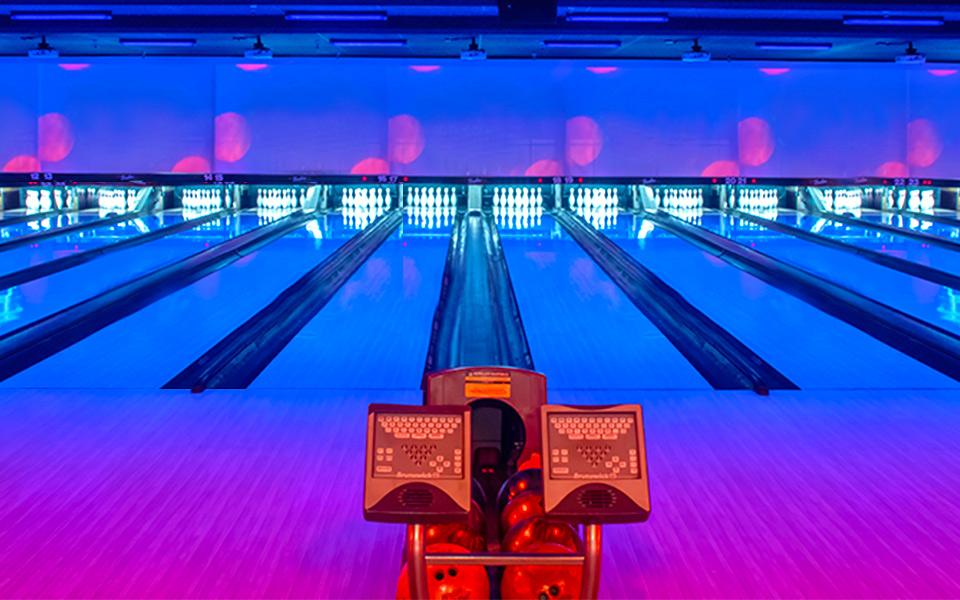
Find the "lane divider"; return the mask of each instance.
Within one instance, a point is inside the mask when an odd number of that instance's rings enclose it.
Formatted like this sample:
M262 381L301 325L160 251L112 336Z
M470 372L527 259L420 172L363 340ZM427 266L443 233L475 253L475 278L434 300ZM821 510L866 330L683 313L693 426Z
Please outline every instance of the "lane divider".
M133 279L0 336L0 380L4 380L36 364L115 322L234 262L295 229L318 214L296 211L289 215Z
M189 389L195 393L214 388L241 389L248 387L256 378L297 334L330 300L336 293L397 228L401 224L402 214L399 209L384 214L375 222L357 234L276 297L271 303L247 320L164 385L164 389Z
M215 212L136 236L113 243L31 266L5 275L0 276L0 290L20 285L39 278L48 276L85 263L101 256L147 243L154 240L192 229L210 221L224 217L230 214L231 210L221 210Z
M639 213L701 249L750 274L849 324L907 355L960 382L960 336L824 278L747 247L706 229L688 223L661 210L656 213Z
M47 239L81 231L109 225L141 217L149 214L153 210L143 210L116 214L112 216L91 221L77 223L58 228L22 235L0 243L0 252L27 245L34 244Z
M827 247L858 255L865 259L891 269L941 285L960 290L960 276L925 265L873 250L859 247L843 241L821 235L793 226L738 210L728 211L733 216L758 224L768 229L789 235Z
M564 211L558 211L554 216L571 236L611 278L643 314L656 326L707 381L717 390L750 389L764 396L776 389L799 389L797 385L693 305L681 294L644 266L627 252L581 218Z
M41 220L71 213L79 213L79 209L66 208L28 214L19 215L7 218L0 218L0 228L15 224L37 220Z
M904 216L919 220L926 220L932 222L938 223L960 228L960 220L943 215L931 214L907 210L900 210L893 213L900 216Z
M818 216L851 225L877 230L905 237L946 248L947 249L960 252L960 243L937 235L924 232L915 231L882 223L868 221L837 213L823 211L815 214Z

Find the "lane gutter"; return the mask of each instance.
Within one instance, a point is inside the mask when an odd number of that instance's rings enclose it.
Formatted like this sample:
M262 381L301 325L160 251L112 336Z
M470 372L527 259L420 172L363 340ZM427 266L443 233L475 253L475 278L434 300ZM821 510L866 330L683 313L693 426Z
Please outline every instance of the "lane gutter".
M584 220L565 211L558 211L554 216L570 235L613 280L641 312L660 330L711 386L718 390L749 389L763 395L777 389L791 390L800 388L754 352L738 339L704 314L679 293L605 235L589 226Z
M39 278L48 276L88 262L94 259L108 254L140 245L171 235L192 229L210 221L227 216L232 210L221 210L215 212L113 243L31 266L5 275L0 276L0 290L20 285Z
M0 336L0 380L4 380L36 364L115 322L234 262L293 230L317 215L296 211L291 214L216 245L123 283L80 302L27 324Z
M701 227L695 226L675 217L664 211L640 214L705 251L754 276L849 324L907 355L960 382L960 336L824 278L752 249Z
M164 385L164 389L189 389L196 394L208 389L246 389L300 331L312 320L374 252L389 238L401 223L403 213L398 209L386 213L369 226L355 235L282 292L268 305L247 320Z
M768 229L789 235L827 247L857 255L865 259L888 268L941 285L960 290L960 276L938 269L873 250L859 247L842 241L824 236L796 227L738 210L732 210L727 214L758 224Z

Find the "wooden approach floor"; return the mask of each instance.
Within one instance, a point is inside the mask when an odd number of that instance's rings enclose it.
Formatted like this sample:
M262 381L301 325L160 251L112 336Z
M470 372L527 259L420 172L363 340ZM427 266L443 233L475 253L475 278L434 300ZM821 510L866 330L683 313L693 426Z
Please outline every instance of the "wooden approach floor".
M260 391L210 393L22 390L0 392L0 597L382 598L392 596L400 563L402 527L364 523L361 513L361 472L366 405L371 402L419 402L417 392ZM922 391L779 393L767 398L737 393L557 392L552 402L595 403L641 401L645 404L654 511L648 524L606 528L601 596L613 598L960 597L960 401L955 392Z

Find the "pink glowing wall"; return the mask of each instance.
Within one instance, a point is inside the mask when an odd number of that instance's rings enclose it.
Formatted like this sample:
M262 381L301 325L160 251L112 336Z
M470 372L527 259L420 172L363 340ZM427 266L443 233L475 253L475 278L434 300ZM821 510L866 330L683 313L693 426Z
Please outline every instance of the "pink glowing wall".
M952 178L960 176L960 76L955 68L875 65L640 62L615 64L539 60L468 63L457 61L327 60L242 63L193 59L120 59L89 62L0 62L0 72L10 84L0 94L0 163L5 171L110 172L391 173L417 175L701 175L812 176L907 175Z

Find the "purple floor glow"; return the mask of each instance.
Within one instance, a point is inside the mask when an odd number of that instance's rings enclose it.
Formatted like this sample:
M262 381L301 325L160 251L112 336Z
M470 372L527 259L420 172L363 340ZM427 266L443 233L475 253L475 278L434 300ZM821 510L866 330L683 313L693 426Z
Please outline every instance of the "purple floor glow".
M364 416L368 402L419 402L418 392L257 391L212 393L83 391L56 392L0 391L0 562L0 597L294 597L375 598L392 596L399 567L403 527L364 522L360 508ZM695 391L655 392L554 392L551 402L592 403L644 402L654 510L648 524L606 527L601 597L954 597L960 594L960 450L958 400L955 392L799 392L760 397L746 393Z

